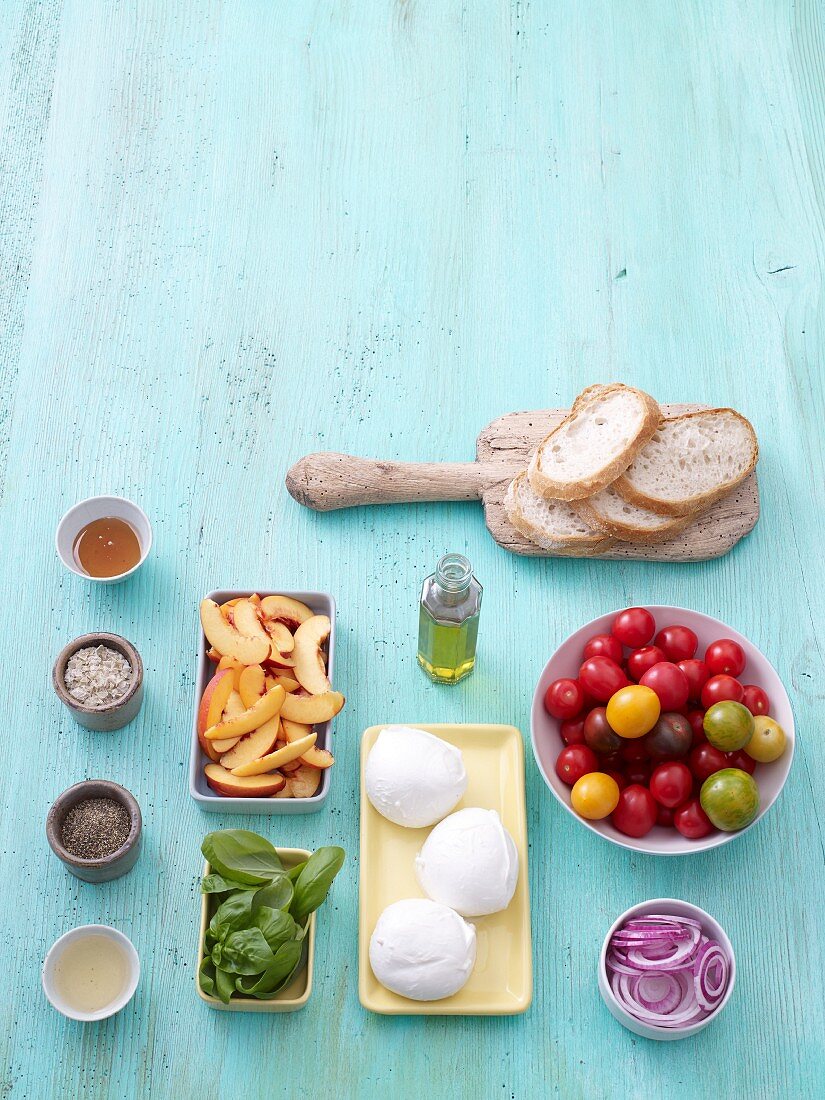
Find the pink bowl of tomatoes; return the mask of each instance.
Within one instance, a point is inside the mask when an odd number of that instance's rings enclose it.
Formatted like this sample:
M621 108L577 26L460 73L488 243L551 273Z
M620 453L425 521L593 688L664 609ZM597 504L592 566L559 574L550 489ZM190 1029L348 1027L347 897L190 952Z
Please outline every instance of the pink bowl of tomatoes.
M677 607L653 606L623 609L597 618L570 636L548 661L534 692L531 722L534 755L545 781L560 803L584 825L611 842L635 851L664 855L690 854L724 844L754 825L774 804L790 772L794 746L794 726L790 702L778 674L763 654L742 635L709 615Z

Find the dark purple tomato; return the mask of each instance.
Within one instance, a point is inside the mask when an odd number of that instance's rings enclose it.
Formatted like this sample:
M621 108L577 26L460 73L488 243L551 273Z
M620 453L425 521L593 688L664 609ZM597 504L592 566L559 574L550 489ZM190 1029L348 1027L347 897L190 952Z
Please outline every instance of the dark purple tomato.
M649 757L655 761L674 760L686 756L690 750L694 739L692 726L689 718L677 713L669 712L661 715L653 729L644 737L643 741Z
M612 729L606 719L606 707L597 707L589 712L584 723L584 739L587 746L595 752L606 755L618 752L624 742Z

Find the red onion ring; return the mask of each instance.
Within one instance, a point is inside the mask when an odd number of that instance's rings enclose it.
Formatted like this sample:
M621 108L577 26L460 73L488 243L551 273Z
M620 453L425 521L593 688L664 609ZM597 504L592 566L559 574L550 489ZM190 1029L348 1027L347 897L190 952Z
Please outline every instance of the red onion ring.
M630 920L611 937L605 961L611 989L617 1001L630 1015L651 1026L666 1028L686 1027L705 1019L718 1007L728 987L730 972L730 961L721 945L704 934L700 923L694 919L655 914Z

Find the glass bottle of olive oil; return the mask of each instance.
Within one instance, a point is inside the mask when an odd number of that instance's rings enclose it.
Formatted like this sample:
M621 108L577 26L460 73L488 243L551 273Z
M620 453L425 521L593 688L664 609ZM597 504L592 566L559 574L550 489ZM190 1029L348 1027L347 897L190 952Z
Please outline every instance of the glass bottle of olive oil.
M431 680L441 683L455 684L474 669L482 587L473 575L471 565L467 558L458 554L448 554L441 558L434 573L425 579L421 595L419 620L418 661Z

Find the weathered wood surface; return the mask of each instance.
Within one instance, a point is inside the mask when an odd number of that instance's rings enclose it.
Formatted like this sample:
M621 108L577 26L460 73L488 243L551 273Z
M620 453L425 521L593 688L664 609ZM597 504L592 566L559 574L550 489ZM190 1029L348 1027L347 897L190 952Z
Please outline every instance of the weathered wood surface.
M0 787L0 919L6 988L0 1009L0 1095L14 1100L307 1097L602 1100L733 1097L785 1100L823 1095L825 755L822 750L825 344L825 28L819 0L653 0L288 2L284 0L6 0L0 7L0 426L3 781ZM556 806L528 758L527 793L535 979L531 1012L513 1019L384 1020L363 1013L356 993L358 740L362 729L384 720L514 723L527 733L531 690L551 650L576 627L604 611L640 600L679 604L715 614L749 636L775 663L794 702L799 746L785 793L762 824L734 843L694 859L646 859L602 843ZM285 846L342 842L350 858L319 923L315 988L307 1010L287 1019L213 1014L193 993L201 835L244 817L201 814L186 794L197 599L216 585L330 589L339 605L336 681L349 700L334 733L337 761L326 811L308 818L273 819L268 835ZM725 557L692 566L514 557L492 543L477 504L446 504L314 514L298 507L282 488L288 467L311 450L466 462L473 431L509 410L565 406L586 383L619 377L668 400L734 405L753 421L761 441L759 525ZM736 947L740 980L726 1015L694 1041L661 1045L633 1038L609 1016L596 991L595 964L605 928L630 903L666 894L699 902L724 924ZM49 853L43 829L48 806L61 790L84 776L114 778L135 793L143 809L145 849L130 876L104 887L76 884ZM134 1004L113 1022L87 1029L56 1017L38 989L41 956L68 926L102 919L132 935L144 964ZM133 640L145 661L146 698L140 718L124 731L98 735L77 729L52 695L49 670L64 641L98 628ZM485 587L477 671L459 688L430 687L414 663L419 583L444 550L466 551ZM60 514L80 497L109 490L138 498L154 520L153 556L129 584L101 590L61 570L51 542Z

